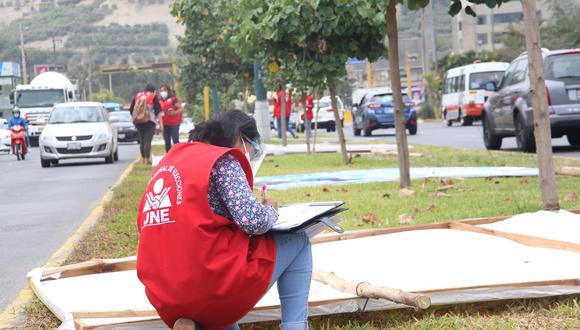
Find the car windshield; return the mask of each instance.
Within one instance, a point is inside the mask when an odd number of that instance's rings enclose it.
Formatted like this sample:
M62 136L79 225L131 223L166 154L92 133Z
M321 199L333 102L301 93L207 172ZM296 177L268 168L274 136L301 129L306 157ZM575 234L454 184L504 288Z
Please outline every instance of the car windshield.
M502 77L503 77L504 71L491 71L487 72L483 72L471 73L469 79L470 80L469 85L469 90L479 90L486 89L486 84L490 82L494 82L497 86Z
M546 60L546 79L566 79L570 78L575 79L580 79L580 52L573 53L564 54L549 56Z
M316 102L316 107L324 108L331 107L330 103L328 102Z
M18 91L16 98L16 105L21 108L46 107L52 107L57 104L64 103L64 95L63 90L27 90L25 91Z
M68 106L66 107L57 107L52 110L51 115L49 121L50 124L59 124L82 123L88 123L105 122L100 108L93 106L78 106L72 107Z
M121 122L131 122L133 121L131 115L128 111L121 111L117 112L111 112L109 113L109 117L114 118L118 118L118 121Z

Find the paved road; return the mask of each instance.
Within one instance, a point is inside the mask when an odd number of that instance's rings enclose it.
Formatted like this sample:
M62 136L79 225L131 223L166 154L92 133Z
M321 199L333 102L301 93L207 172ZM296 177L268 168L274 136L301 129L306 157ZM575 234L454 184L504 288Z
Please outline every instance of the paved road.
M469 148L485 150L482 137L482 127L478 122L473 126L469 126L465 127L456 125L448 128L441 123L419 123L418 132L416 136L408 136L408 140L410 144L420 144L452 147ZM394 129L382 129L373 131L372 137L354 137L351 124L345 127L345 134L348 139L360 140L379 139L395 143L395 133ZM566 138L552 139L554 155L580 158L580 150L575 149L570 146ZM517 151L515 138L504 138L501 150L512 151ZM319 134L336 134L334 133L327 133L323 130L319 130Z
M13 155L0 155L0 276L0 312L7 306L26 285L26 274L30 269L44 265L48 259L74 232L124 170L138 155L138 145L120 145L119 152L120 161L113 164L105 164L103 160L66 161L56 167L41 169L38 148L34 148L25 161L18 162Z

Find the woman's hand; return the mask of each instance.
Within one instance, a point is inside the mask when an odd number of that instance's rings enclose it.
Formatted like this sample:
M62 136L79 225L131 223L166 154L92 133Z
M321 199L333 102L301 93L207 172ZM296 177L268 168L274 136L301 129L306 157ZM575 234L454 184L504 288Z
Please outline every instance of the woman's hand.
M263 205L272 207L273 208L276 210L278 210L278 202L274 200L268 199L267 199L262 202Z

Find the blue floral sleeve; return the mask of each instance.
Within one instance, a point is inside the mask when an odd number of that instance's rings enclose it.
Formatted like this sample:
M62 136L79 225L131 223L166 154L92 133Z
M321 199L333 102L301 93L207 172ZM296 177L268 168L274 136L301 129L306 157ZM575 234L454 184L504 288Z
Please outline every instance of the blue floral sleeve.
M211 172L209 186L208 194L210 205L214 213L231 219L245 232L252 235L256 235L263 234L268 231L277 220L278 216L276 211L270 207L265 206L260 203L251 190L243 170L238 160L231 155L227 154L218 159Z

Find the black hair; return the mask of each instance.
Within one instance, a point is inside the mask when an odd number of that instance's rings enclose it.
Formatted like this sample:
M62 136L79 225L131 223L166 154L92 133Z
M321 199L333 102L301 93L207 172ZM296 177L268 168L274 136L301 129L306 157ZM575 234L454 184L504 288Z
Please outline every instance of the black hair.
M145 91L148 92L155 92L156 88L151 84L147 84L145 88Z
M235 145L236 141L241 135L249 139L253 140L260 137L257 127L255 119L247 114L240 110L235 109L216 114L206 121L195 125L195 128L190 132L189 139L190 142L203 142L218 146L231 148Z

